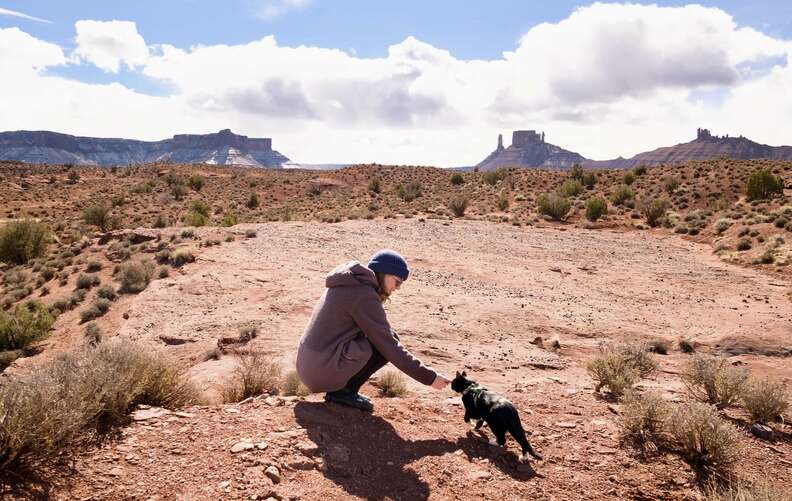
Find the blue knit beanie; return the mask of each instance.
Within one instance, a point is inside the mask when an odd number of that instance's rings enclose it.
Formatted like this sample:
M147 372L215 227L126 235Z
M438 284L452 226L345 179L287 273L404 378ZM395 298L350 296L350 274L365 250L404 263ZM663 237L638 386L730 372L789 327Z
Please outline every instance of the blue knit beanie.
M368 264L368 268L376 272L394 275L406 281L410 272L406 261L398 252L388 249L383 249L374 254Z

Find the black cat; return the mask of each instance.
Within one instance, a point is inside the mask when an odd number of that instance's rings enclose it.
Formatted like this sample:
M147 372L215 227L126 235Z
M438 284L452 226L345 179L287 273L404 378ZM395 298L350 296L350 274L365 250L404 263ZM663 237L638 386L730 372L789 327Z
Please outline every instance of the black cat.
M466 371L461 373L457 372L455 377L451 383L452 390L461 393L465 411L464 421L469 423L470 419L478 420L474 429L478 430L486 420L496 438L497 445L501 446L505 445L507 430L521 446L522 452L519 459L523 461L527 460L529 454L538 460L542 460L541 456L533 449L527 439L517 411L513 404L505 398L466 378Z

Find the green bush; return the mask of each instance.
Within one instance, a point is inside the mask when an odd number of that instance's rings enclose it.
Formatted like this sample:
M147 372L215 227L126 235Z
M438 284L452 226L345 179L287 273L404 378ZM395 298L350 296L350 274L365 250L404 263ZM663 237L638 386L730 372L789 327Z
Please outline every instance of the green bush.
M629 186L625 185L621 185L616 190L611 196L611 202L615 205L621 205L625 202L634 198L634 192Z
M592 172L588 172L583 175L581 182L584 186L589 189L593 188L597 182L597 175Z
M106 284L98 288L96 293L97 297L106 299L112 301L116 299L117 295L112 285Z
M49 331L55 320L48 306L38 301L31 301L27 303L16 305L11 313L0 310L0 351L24 349L30 344L45 338L49 335Z
M633 171L636 176L640 176L644 175L647 171L647 167L645 165L641 165L634 168Z
M569 174L570 179L575 180L582 181L584 174L584 170L580 164L574 164L572 168L570 169Z
M185 264L194 262L195 258L193 253L190 249L186 247L182 247L177 249L170 254L170 263L175 267L180 267Z
M251 193L246 203L246 207L250 209L254 209L259 207L259 199L257 194L255 193Z
M8 223L0 231L0 261L15 264L26 264L29 260L43 256L52 237L51 231L46 224L27 219Z
M183 221L185 225L197 227L205 226L209 224L209 217L201 213L193 211L189 211L184 217Z
M751 174L748 181L746 189L746 193L748 201L759 200L763 200L771 198L774 194L783 194L784 183L782 178L774 175L767 169L762 169Z
M460 185L464 183L464 177L459 173L455 173L451 175L450 180L451 184L454 185Z
M102 231L106 231L110 225L110 220L109 209L101 205L92 205L83 209L83 219L86 224L93 225L99 227Z
M663 180L663 188L669 195L674 193L678 188L681 182L675 177L668 177Z
M635 176L632 172L628 172L624 174L623 179L623 184L629 186L633 184L635 180Z
M238 216L233 212L226 212L221 222L221 226L226 227L230 227L238 224Z
M100 281L99 277L94 274L80 274L77 279L75 289L89 289L96 285L99 285Z
M653 199L649 201L645 201L642 205L642 211L649 226L656 227L663 223L662 222L668 208L668 202L663 199Z
M540 214L546 215L556 220L562 220L565 218L571 207L571 203L565 198L555 193L541 194L537 201L537 209Z
M380 193L381 191L381 182L380 178L376 177L370 179L368 185L368 190L373 193Z
M182 184L173 184L170 189L172 195L176 201L182 201L187 194L187 188Z
M404 185L398 184L395 189L397 196L407 203L413 200L422 196L422 185L418 182L411 182Z
M688 363L681 375L682 380L691 396L700 401L715 405L719 410L737 403L742 394L746 384L748 375L746 370L731 365L727 360L717 357L695 355Z
M505 193L501 193L498 197L497 204L498 209L502 211L505 211L509 206L509 201L508 197Z
M188 180L188 184L194 191L199 192L203 187L205 183L204 178L199 175L191 175Z
M596 197L588 200L586 204L586 217L588 220L593 222L598 220L603 216L608 214L608 207L607 200L601 197Z
M487 184L494 186L499 181L505 179L508 175L508 169L504 168L500 168L490 171L486 171L482 176L483 181Z
M580 181L576 179L570 179L563 182L560 188L560 193L564 195L569 197L573 197L578 195L583 192L584 188Z

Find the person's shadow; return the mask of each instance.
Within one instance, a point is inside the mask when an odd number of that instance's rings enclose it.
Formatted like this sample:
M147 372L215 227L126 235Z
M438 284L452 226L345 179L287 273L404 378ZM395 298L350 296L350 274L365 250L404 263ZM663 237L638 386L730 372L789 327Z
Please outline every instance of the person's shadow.
M516 455L492 451L491 447L471 433L454 441L442 438L425 440L411 440L402 438L388 421L378 416L333 404L303 401L296 404L294 411L298 424L307 430L309 439L317 445L319 455L324 459L325 465L323 472L326 477L340 486L349 494L369 499L390 499L423 500L428 499L430 492L428 484L407 467L411 462L427 456L440 456L460 449L470 458L487 457L497 468L518 480L527 480L536 475L530 466L518 464Z

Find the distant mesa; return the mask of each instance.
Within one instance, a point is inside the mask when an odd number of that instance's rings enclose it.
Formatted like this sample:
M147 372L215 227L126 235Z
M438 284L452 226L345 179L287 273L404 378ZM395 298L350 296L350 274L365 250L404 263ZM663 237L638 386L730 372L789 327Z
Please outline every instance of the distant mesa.
M630 168L640 165L674 165L693 160L703 160L723 157L739 159L749 159L762 158L792 160L792 146L771 146L757 143L740 135L736 137L712 135L708 129L698 128L695 140L673 146L663 147L625 159L621 157L609 160L599 161L587 159L578 153L572 152L546 142L544 131L540 134L533 130L521 130L513 132L511 146L504 149L502 135L499 135L497 149L476 166L481 170L492 170L502 167L516 167L566 169L576 164L591 168Z
M546 142L544 132L538 133L534 130L520 130L512 132L512 144L508 148L504 148L502 135L498 136L497 149L476 166L482 171L494 170L500 167L514 166L563 169L570 168L575 164L584 162L586 159L578 153L572 152Z
M220 165L237 165L268 168L281 168L289 159L272 148L272 138L252 138L232 133L230 129L224 129L219 132L199 135L179 134L170 139L152 142L126 139L82 137L48 131L16 131L0 133L0 160L15 160L30 163L43 163L110 166L151 163L155 162L194 163Z

